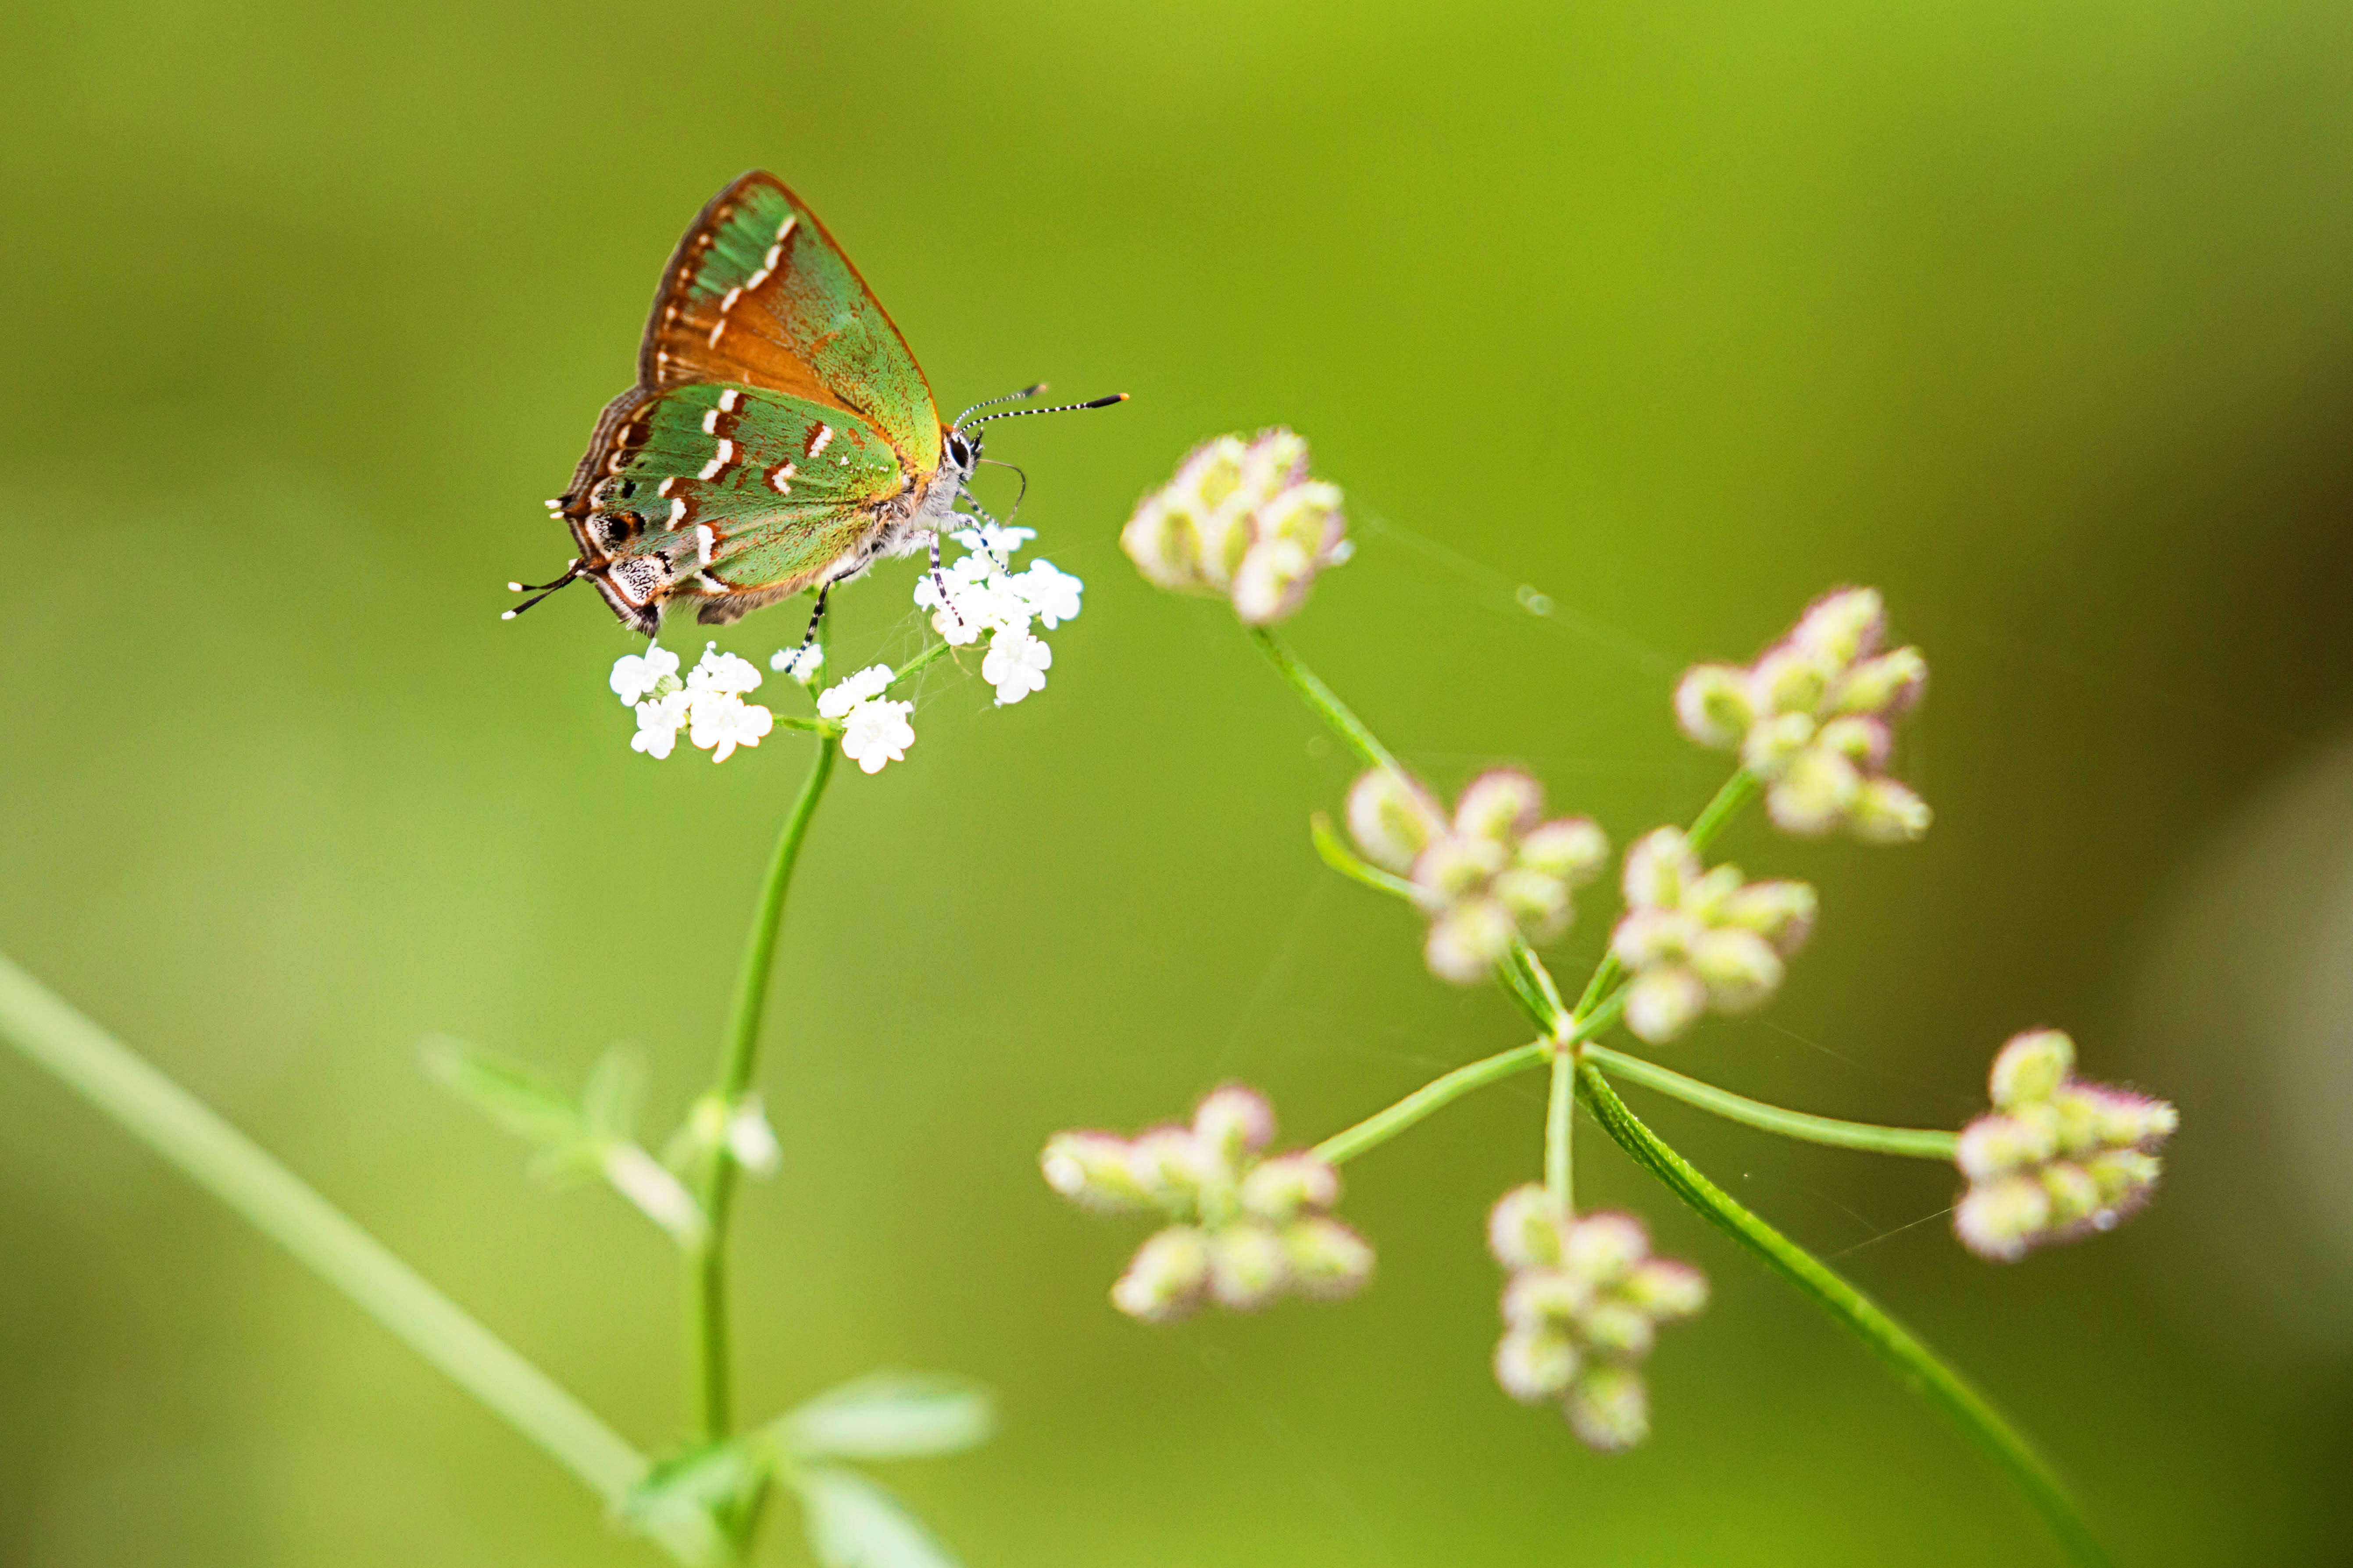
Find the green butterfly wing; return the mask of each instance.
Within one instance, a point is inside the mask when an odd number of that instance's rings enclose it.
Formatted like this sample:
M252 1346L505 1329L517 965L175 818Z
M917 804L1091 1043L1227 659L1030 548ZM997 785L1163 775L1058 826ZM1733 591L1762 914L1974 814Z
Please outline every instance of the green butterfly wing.
M756 388L692 384L653 394L629 410L617 433L607 473L590 489L580 529L605 556L627 599L639 606L675 594L703 600L699 618L720 623L824 581L855 554L876 526L877 508L902 493L906 482L895 448L869 421L839 408Z
M693 382L719 382L777 392L862 416L887 437L913 480L927 478L939 465L942 426L926 381L899 331L820 222L775 176L755 171L741 176L712 199L685 235L664 274L640 350L639 385L651 391Z

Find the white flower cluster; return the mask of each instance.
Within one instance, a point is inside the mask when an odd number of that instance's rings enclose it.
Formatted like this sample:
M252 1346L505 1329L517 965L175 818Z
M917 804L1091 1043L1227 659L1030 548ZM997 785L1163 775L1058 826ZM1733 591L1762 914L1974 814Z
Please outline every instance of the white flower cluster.
M1784 960L1803 944L1817 914L1817 896L1809 885L1794 881L1744 882L1739 868L1726 864L1705 871L1682 829L1662 826L1634 844L1625 858L1623 889L1628 910L1612 932L1609 949L1634 974L1628 987L1624 1019L1629 1029L1646 1041L1661 1043L1681 1035L1707 1010L1736 1014L1760 1005L1778 990L1785 975Z
M1916 647L1878 652L1885 633L1884 606L1875 589L1839 590L1815 602L1787 637L1746 668L1704 663L1686 672L1674 697L1678 719L1686 734L1704 746L1739 750L1744 765L1766 782L1767 813L1788 832L1816 837L1841 826L1870 843L1917 840L1930 825L1931 811L1913 790L1884 774L1891 748L1891 723L1915 705L1925 688L1928 668Z
M918 580L913 595L916 605L932 610L934 628L950 646L968 646L987 636L989 644L982 664L982 675L996 689L997 705L1016 702L1043 688L1053 658L1050 647L1032 629L1032 622L1050 631L1080 614L1082 581L1041 560L1032 561L1023 573L1010 572L1007 558L1035 535L1032 530L987 524L952 536L968 552L944 569L936 583L929 573Z
M744 695L761 685L762 676L752 663L711 646L682 682L677 676L681 662L677 654L655 646L643 654L624 656L616 661L609 679L610 688L622 702L633 707L639 727L630 742L632 749L660 760L671 755L679 730L685 728L694 747L712 752L714 763L723 761L739 746L755 746L773 729L774 716L765 707L744 701Z
M2052 1029L2016 1035L1998 1054L1989 1077L1994 1110L1972 1121L1960 1134L1956 1163L1969 1184L1955 1210L1954 1229L1964 1245L1989 1261L2015 1261L2034 1247L2110 1229L2145 1203L2158 1181L2161 1166L2154 1150L2179 1127L2178 1112L2168 1101L2073 1078L2074 1047L2069 1036Z
M1176 591L1229 597L1243 623L1259 626L1289 617L1301 607L1316 575L1351 554L1338 487L1308 479L1308 447L1303 437L1276 427L1246 443L1238 436L1219 437L1187 456L1168 485L1143 499L1122 534L1123 547L1144 576L1159 586Z
M1510 1274L1501 1301L1506 1329L1496 1348L1493 1365L1498 1383L1510 1396L1528 1404L1559 1402L1576 1435L1599 1450L1633 1447L1649 1433L1647 1392L1637 1366L1653 1347L1656 1325L1693 1316L1706 1304L1704 1277L1688 1265L1651 1256L1647 1234L1639 1220L1620 1213L1565 1215L1544 1187L1529 1184L1504 1194L1491 1213L1490 1250Z
M850 675L820 694L816 701L819 716L843 726L839 743L843 753L869 775L878 773L889 762L902 760L915 737L908 719L914 704L910 700L887 699L883 696L894 676L888 665L876 664Z
M1489 770L1464 786L1451 819L1423 784L1389 769L1376 767L1353 784L1345 807L1350 832L1367 860L1411 879L1417 900L1431 917L1424 953L1431 973L1460 984L1486 979L1518 935L1539 944L1557 937L1572 921L1572 892L1596 876L1609 853L1606 837L1588 818L1543 819L1543 787L1525 773L1507 769Z
M1308 1152L1264 1156L1274 1131L1273 1112L1264 1098L1250 1089L1229 1085L1201 1100L1190 1127L1165 1126L1127 1140L1102 1131L1065 1131L1049 1141L1040 1160L1048 1184L1083 1207L1108 1212L1161 1211L1175 1222L1145 1240L1110 1295L1117 1310L1145 1322L1166 1322L1187 1316L1208 1302L1240 1310L1262 1307L1287 1292L1326 1300L1352 1293L1370 1279L1374 1252L1351 1228L1327 1215L1342 1190L1336 1168Z

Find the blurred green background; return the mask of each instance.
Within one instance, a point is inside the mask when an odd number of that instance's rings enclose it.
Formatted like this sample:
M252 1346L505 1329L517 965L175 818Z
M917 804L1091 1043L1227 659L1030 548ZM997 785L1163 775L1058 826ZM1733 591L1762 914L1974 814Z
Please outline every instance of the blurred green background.
M0 946L218 1107L644 1445L681 1422L673 1268L658 1236L603 1194L532 1188L520 1149L422 1079L415 1043L441 1030L576 1075L616 1039L649 1051L666 1118L705 1081L753 886L807 744L784 733L723 768L632 755L604 673L628 641L583 591L501 626L502 581L560 569L568 548L541 513L631 359L658 268L698 204L743 167L776 169L821 212L898 320L949 409L1040 377L1126 409L997 427L991 452L1026 466L1040 550L1089 583L1042 698L997 712L975 676L931 680L907 763L837 784L803 863L763 1073L787 1165L742 1207L742 1405L754 1415L879 1363L960 1369L1004 1391L1000 1442L892 1477L974 1564L2038 1563L2054 1556L1984 1464L1858 1348L1588 1135L1580 1195L1634 1206L1715 1279L1715 1306L1653 1358L1654 1440L1607 1459L1496 1392L1486 1205L1537 1166L1539 1085L1492 1089L1351 1168L1346 1214L1381 1247L1382 1276L1360 1301L1144 1331L1103 1300L1136 1230L1071 1212L1037 1178L1036 1148L1063 1125L1138 1126L1229 1077L1261 1084L1305 1141L1525 1032L1501 999L1431 982L1407 915L1322 870L1303 830L1350 773L1217 608L1146 591L1114 546L1128 508L1198 437L1286 421L1349 493L1361 552L1320 587L1294 640L1413 763L1450 788L1490 759L1517 758L1622 841L1704 801L1722 767L1672 734L1666 697L1686 661L1748 655L1830 584L1877 583L1936 671L1904 764L1939 812L1926 844L1890 852L1738 833L1739 858L1823 887L1826 920L1779 1004L1673 1047L1674 1064L1776 1101L1875 1121L1957 1124L2004 1036L2045 1021L2073 1029L2094 1076L2146 1083L2186 1110L2159 1203L2117 1236L1997 1270L1952 1243L1949 1171L1783 1143L1629 1092L1704 1169L1912 1320L2043 1439L2128 1563L2340 1562L2353 1500L2353 11L2327 3L1616 5L311 5L87 2L0 12L0 359L15 669L0 707ZM563 1474L270 1247L12 1055L0 1067L0 1560L47 1564L644 1563ZM838 598L838 658L897 657L917 642L903 562ZM723 639L755 658L799 635L786 608ZM1557 964L1581 976L1608 908L1593 894Z

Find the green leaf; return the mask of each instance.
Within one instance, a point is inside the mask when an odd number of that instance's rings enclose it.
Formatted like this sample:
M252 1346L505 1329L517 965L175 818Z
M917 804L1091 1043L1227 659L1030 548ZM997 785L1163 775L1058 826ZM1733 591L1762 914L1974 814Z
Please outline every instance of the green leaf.
M641 1056L631 1047L617 1046L605 1052L591 1069L582 1095L581 1118L591 1133L601 1139L632 1141L646 1085L646 1069Z
M725 1564L737 1561L739 1542L748 1539L773 1475L772 1457L765 1446L733 1441L694 1449L660 1460L617 1503L615 1513L628 1527L686 1553L697 1564Z
M543 1145L560 1146L582 1141L587 1134L580 1115L567 1097L526 1066L477 1050L452 1037L437 1036L423 1041L419 1050L427 1073L506 1130Z
M818 1468L802 1470L790 1479L804 1500L807 1534L813 1552L822 1568L958 1568L956 1558L891 1494L863 1477L848 1470Z
M2053 1537L2076 1562L2092 1568L2109 1561L2063 1482L2034 1447L1969 1383L1862 1291L1728 1195L1646 1127L1619 1098L1596 1065L1588 1060L1577 1067L1577 1091L1597 1121L1627 1152L1697 1213L1744 1246L1856 1336L1927 1401L1943 1412L1999 1464L2039 1513Z
M883 1372L855 1380L814 1397L773 1423L770 1431L791 1452L811 1458L842 1459L892 1459L942 1455L965 1450L988 1439L995 1427L993 1402L987 1390L968 1381L942 1374Z

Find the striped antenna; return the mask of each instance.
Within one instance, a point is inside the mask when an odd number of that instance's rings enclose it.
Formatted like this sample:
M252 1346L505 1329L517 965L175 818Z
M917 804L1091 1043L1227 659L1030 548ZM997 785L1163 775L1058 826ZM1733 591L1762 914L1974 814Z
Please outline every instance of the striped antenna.
M972 422L973 426L1008 417L1102 408L1127 401L1130 395L1122 393L1079 403L1049 407L1015 409L987 416ZM965 427L961 419L955 428L961 430Z

